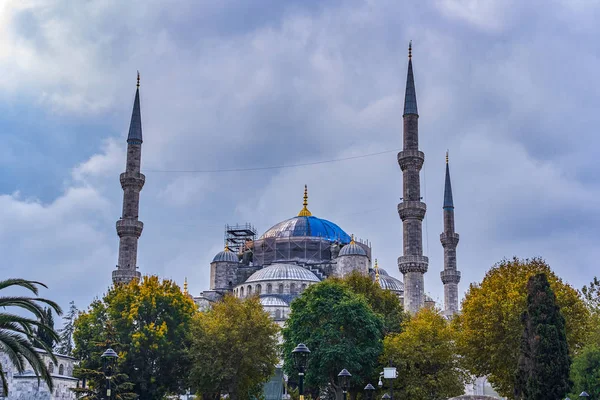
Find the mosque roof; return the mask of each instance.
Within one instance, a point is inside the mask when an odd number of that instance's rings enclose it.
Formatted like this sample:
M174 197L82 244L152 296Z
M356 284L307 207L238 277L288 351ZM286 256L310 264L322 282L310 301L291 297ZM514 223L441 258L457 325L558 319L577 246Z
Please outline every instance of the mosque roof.
M307 269L294 264L273 264L257 271L248 278L245 283L274 280L291 280L315 282L320 282L320 280L314 273Z
M305 184L303 208L297 216L278 223L269 229L260 237L261 239L272 238L305 237L320 237L333 242L339 240L341 243L348 244L351 240L350 236L334 223L327 220L315 217L308 209L308 199L307 188Z
M355 242L353 237L352 236L351 242L347 245L344 246L339 253L339 256L347 256L354 255L367 256L367 254L363 247L362 247Z
M230 251L228 247L226 246L224 250L216 254L212 262L231 262L238 263L239 261L237 256L234 252Z
M404 291L404 287L403 282L391 276L387 275L381 275L381 269L378 270L380 271L379 282L380 286L384 289L394 291Z
M273 296L263 296L265 297L260 297L260 302L262 306L267 306L267 307L271 306L276 307L289 307L289 304L285 301L279 297Z

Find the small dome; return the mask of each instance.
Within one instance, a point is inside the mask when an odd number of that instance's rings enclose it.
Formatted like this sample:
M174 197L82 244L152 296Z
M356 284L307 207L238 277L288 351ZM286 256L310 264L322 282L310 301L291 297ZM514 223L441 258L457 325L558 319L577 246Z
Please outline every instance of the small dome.
M339 253L339 256L350 256L352 255L367 256L367 254L363 247L358 244L354 241L354 238L352 238L351 242L347 245L343 247Z
M220 252L214 257L212 262L223 262L238 263L239 261L237 256L234 252L230 251L228 247L224 247L226 248L224 250Z
M314 273L307 269L297 265L291 264L274 264L259 270L250 276L246 281L246 283L274 280L290 280L314 282L320 282L320 280Z
M403 292L404 291L404 287L403 282L391 276L387 275L381 275L381 273L380 274L379 279L379 283L381 287L382 288L388 290L399 292ZM381 269L379 269L380 271L381 272Z
M289 307L289 305L287 302L280 298L275 296L265 296L260 298L260 302L262 306L267 307Z

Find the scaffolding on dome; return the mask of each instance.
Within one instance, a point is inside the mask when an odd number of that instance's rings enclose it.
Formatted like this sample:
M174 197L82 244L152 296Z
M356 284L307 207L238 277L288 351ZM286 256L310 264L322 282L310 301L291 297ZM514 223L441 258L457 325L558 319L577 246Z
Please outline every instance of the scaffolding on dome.
M248 241L250 246L256 239L257 234L254 226L248 223L243 224L229 225L225 225L225 242L229 249L233 252L237 254L241 253L246 248Z

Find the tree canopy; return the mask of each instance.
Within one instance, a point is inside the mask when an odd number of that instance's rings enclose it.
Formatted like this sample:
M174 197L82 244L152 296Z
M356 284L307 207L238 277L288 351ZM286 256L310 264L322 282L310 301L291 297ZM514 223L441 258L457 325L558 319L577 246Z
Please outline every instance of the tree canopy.
M221 395L227 394L231 400L250 398L250 395L258 395L264 383L273 375L278 360L277 341L278 326L263 309L257 296L242 300L227 294L222 301L216 302L210 310L195 317L192 330L192 342L190 353L192 364L190 372L190 384L194 391L201 393L207 398L217 398Z
M73 341L74 323L79 311L75 305L74 301L71 301L69 305L69 309L63 318L63 328L59 330L59 335L60 339L56 347L56 352L64 355L71 356L73 351Z
M88 310L80 314L75 323L74 337L75 345L74 355L81 360L80 369L101 371L101 361L100 356L109 346L119 353L117 371L127 376L134 385L134 392L142 398L150 400L161 399L167 394L182 393L187 385L186 378L190 365L187 351L190 343L190 330L193 318L197 312L197 308L192 299L182 292L176 284L169 280L160 280L155 276L143 277L141 282L134 280L128 284L120 284L112 287L102 299L94 301ZM92 380L89 384L99 386L103 384L97 380Z
M373 281L370 277L354 271L343 279L335 279L349 287L355 293L363 295L369 305L373 311L381 316L383 323L383 334L396 333L400 333L403 320L407 318L407 314L403 310L403 306L397 295L390 291L382 289L379 284Z
M600 398L600 344L593 343L586 346L574 357L571 369L571 379L573 384L571 398L576 398L582 391L586 391L592 399Z
M464 392L464 386L468 378L467 374L460 367L455 341L455 333L450 325L438 310L423 308L411 318L403 322L401 333L388 335L384 340L384 351L381 359L384 364L390 360L397 369L400 379L393 380L395 393L401 398L408 398L418 400L441 400L460 395Z
M382 349L383 325L382 317L373 311L364 297L355 293L344 283L334 280L326 280L306 288L303 294L292 302L290 315L283 330L283 353L285 370L293 381L298 373L294 370L291 352L298 343L305 343L311 351L305 382L307 389L316 392L330 385L338 392L337 375L345 367L352 375L352 391L362 391L365 381L369 380L372 376Z
M522 319L524 327L520 347L521 352L516 373L515 398L525 400L563 399L570 386L569 378L570 360L566 338L564 319L556 302L556 297L553 292L544 273L531 276L527 285L527 307Z
M513 396L515 384L515 372L520 352L519 345L523 329L521 318L527 307L527 283L530 277L539 273L545 273L564 317L569 348L571 353L580 348L585 339L589 313L577 291L557 277L542 259L514 259L501 261L487 272L481 284L471 284L462 305L462 313L454 319L459 332L458 338L459 350L464 359L464 363L470 372L477 376L486 376L500 394L509 397Z

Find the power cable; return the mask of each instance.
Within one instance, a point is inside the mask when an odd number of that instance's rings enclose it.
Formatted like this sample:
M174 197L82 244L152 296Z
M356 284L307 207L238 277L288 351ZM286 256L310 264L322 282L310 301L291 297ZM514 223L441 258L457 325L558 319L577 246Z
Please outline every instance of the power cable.
M193 170L168 170L146 169L142 172L163 173L212 173L235 172L255 171L264 170L291 168L324 164L344 161L369 157L395 152L396 152L402 149L394 149L385 151L354 156L336 159L325 160L313 162L295 164L259 167L241 168L219 169Z

